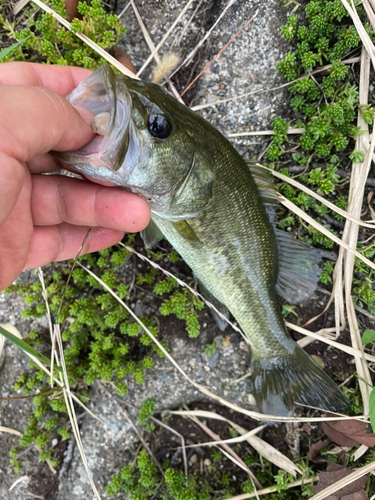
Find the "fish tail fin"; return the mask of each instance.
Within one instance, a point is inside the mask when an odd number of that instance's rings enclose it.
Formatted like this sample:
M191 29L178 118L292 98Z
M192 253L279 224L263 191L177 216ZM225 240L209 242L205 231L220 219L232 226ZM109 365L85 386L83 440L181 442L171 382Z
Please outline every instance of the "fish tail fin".
M291 354L272 358L260 358L253 355L251 364L254 395L260 412L271 415L280 416L287 416L291 414L296 403L321 408L326 410L337 411L344 409L350 404L341 391L326 373L312 360L310 356L297 346Z

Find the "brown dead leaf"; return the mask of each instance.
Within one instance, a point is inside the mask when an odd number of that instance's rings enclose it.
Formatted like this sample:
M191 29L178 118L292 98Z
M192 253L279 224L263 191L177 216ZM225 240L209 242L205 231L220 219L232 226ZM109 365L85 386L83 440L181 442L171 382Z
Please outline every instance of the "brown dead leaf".
M310 423L309 422L305 422L302 426L301 429L301 431L305 432L310 436L311 436L312 428Z
M366 494L364 490L362 490L352 494L343 496L341 499L342 500L369 500L369 498Z
M364 490L368 480L368 476L363 476L344 487L339 489L333 494L326 497L325 500L369 500ZM353 471L338 464L334 463L328 463L326 472L322 472L318 474L318 484L312 487L313 493L316 494L322 491L326 488L332 485L341 479L350 475Z
M137 71L132 63L130 59L119 47L115 47L113 50L113 54L116 59L128 69L136 75Z
M323 458L320 454L321 450L330 443L328 442L330 441L324 441L320 440L319 442L313 444L307 454L309 460L315 463L327 462L327 460Z
M364 422L352 419L346 419L348 420L336 421L328 423L326 422L322 424L323 429L328 438L335 443L341 446L347 446L352 447L361 444L370 447L375 447L375 432L367 433L367 424Z
M228 347L231 343L231 338L229 335L227 336L222 340L222 344L224 347Z
M65 5L68 16L68 17L70 21L81 16L79 14L77 8L79 0L65 0Z

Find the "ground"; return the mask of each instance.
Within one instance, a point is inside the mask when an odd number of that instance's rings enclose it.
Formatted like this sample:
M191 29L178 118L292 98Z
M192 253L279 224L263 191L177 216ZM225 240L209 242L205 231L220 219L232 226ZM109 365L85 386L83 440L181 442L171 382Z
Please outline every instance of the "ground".
M261 1L238 0L233 2L208 39L197 53L188 69L171 78L178 90L201 71L250 18L255 17L200 78L188 95L188 104L194 106L237 96L237 99L198 111L211 123L227 135L238 132L269 129L273 118L277 116L287 116L287 92L285 88L264 92L285 83L275 69L276 62L287 52L288 47L279 34L279 29L286 22L287 11L279 0ZM145 398L155 397L158 411L176 408L183 404L230 414L229 410L218 407L185 380L173 367L167 359L155 357L154 369L148 371L145 382L140 386L132 384L122 406L118 405L105 386L97 384L91 392L90 408L106 425L101 424L85 413L79 414L83 445L99 491L105 499L104 489L113 474L134 457L139 445L139 439L122 408L127 408L129 418L135 421L133 407L139 408ZM201 335L195 340L188 339L181 322L171 318L161 318L161 337L167 342L172 356L194 381L205 384L214 392L246 408L251 408L250 386L248 378L235 382L248 372L249 350L237 333L229 330L222 334L217 327L206 309L200 316ZM18 442L16 437L3 432L0 436L0 498L7 500L24 500L29 492L47 500L74 500L92 498L92 492L77 449L72 442L59 444L64 466L54 476L45 464L38 463L36 450L28 450L25 469L19 474L13 473L8 461L8 451ZM177 51L184 58L211 27L226 6L228 1L215 0L203 3L194 2L160 52ZM157 44L185 4L178 1L143 0L135 2L153 43ZM133 11L130 6L121 18L128 31L119 44L139 69L150 53ZM14 397L13 382L26 366L26 357L7 343L0 361L1 398ZM350 371L351 359L336 350L314 342L306 350L320 358L329 374L343 381ZM33 328L47 328L44 320L33 324L21 318L22 299L13 295L0 296L0 323L13 323L25 335ZM0 425L23 432L31 400L21 399L15 401L1 400ZM233 143L245 158L256 158L263 153L268 139L260 136L232 138ZM263 436L291 457L296 441L283 439L291 427L275 426L267 429ZM160 461L178 439L162 429L150 445ZM303 322L323 309L328 297L324 293L317 293L311 301L298 311ZM204 434L192 429L176 416L168 424L189 439L208 440ZM198 447L189 453L189 470L207 467L210 453ZM142 291L135 306L139 310L158 310L158 298ZM330 310L310 327L315 330L325 326L332 326L333 316ZM204 352L204 346L216 338L219 347L210 358ZM237 416L241 425L250 430L256 424L245 417ZM229 437L218 423L211 427L224 438ZM197 7L198 13L185 31L183 27ZM181 452L173 454L172 465L181 463ZM301 439L306 445L310 440L309 433L302 430ZM116 8L119 14L127 2L119 1ZM149 80L151 63L142 76ZM241 472L235 480L246 479ZM10 493L9 487L21 477ZM254 94L244 98L239 96L250 92ZM26 272L22 279L30 278Z

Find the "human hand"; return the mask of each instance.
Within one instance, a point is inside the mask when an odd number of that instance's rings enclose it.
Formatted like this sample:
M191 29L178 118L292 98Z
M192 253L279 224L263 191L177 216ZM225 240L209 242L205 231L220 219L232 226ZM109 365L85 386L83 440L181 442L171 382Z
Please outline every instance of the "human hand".
M84 108L74 108L63 98L91 73L86 69L13 62L0 64L0 287L0 291L10 285L23 269L35 268L56 261L72 258L78 253L89 227L94 226L81 252L87 253L106 248L121 240L125 232L136 232L146 227L149 221L150 211L146 202L136 195L90 182L57 175L40 175L60 169L49 154L49 150L62 151L76 150L91 140L93 136L90 124L92 113Z

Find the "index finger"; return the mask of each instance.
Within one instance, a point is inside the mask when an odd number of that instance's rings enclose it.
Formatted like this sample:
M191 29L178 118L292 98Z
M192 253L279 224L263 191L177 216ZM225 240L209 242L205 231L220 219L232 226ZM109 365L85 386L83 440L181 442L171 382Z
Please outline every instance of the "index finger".
M76 88L80 81L91 75L92 71L82 68L65 66L49 65L25 62L11 62L0 64L0 84L32 86L43 87L53 91L63 96L65 96L75 88Z

